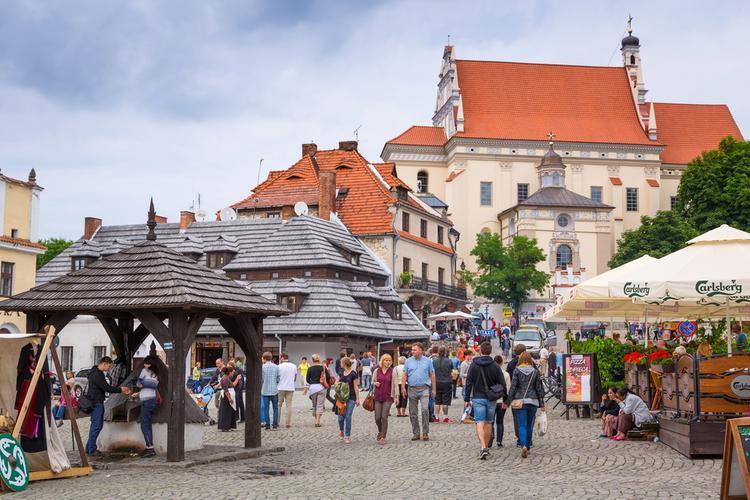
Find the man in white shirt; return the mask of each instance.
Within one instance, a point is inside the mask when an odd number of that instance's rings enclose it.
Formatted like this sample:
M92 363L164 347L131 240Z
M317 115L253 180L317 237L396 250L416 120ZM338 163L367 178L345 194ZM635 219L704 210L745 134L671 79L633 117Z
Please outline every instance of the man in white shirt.
M291 428L292 406L292 402L296 384L296 380L298 373L297 366L289 361L287 352L280 355L280 363L278 368L279 374L278 390L279 404L279 414L286 403L286 428Z
M546 343L542 348L539 353L540 357L540 372L543 377L548 377L548 364L549 352L547 348Z

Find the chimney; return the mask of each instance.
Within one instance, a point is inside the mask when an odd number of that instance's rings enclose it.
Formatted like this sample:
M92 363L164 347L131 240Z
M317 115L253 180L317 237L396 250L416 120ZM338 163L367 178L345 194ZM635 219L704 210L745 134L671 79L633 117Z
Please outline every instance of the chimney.
M180 232L184 232L188 227L192 223L196 221L195 217L195 213L191 211L180 211L180 223L179 228Z
M318 215L321 219L330 220L330 213L335 212L336 186L336 175L335 171L327 171L319 173L319 198Z
M317 152L317 145L314 143L305 143L307 144L302 144L302 157L306 156L307 155L314 156Z
M84 232L83 236L84 240L90 240L96 232L102 225L102 220L98 218L90 217L85 217L84 224Z
M155 215L155 220L157 224L166 224L167 222L167 217L158 215Z
M348 151L357 151L357 147L358 143L357 141L340 141L339 144L339 150Z

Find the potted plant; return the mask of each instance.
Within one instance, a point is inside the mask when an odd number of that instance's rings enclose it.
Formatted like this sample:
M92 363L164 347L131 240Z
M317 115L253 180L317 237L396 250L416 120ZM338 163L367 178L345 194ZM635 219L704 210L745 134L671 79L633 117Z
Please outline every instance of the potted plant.
M655 367L659 367L659 370L665 373L674 373L674 363L672 355L670 352L662 349L653 352L648 355L649 364Z
M400 283L402 288L409 288L411 281L412 276L410 272L406 271L405 271L400 274Z

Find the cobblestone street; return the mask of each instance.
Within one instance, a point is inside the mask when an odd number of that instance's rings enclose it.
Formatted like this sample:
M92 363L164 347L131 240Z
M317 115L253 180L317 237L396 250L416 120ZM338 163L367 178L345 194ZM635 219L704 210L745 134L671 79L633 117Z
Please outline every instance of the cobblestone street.
M416 498L470 497L559 498L716 498L719 492L721 460L688 460L663 444L639 442L616 443L598 439L599 421L559 418L560 410L550 411L550 434L541 438L536 437L529 459L522 460L514 441L511 415L506 415L505 449L494 448L489 461L479 461L474 426L461 423L432 425L429 442L411 442L409 418L391 417L388 443L382 447L375 442L376 432L372 414L357 407L353 420L352 443L347 445L339 440L337 424L328 404L322 428L315 428L309 414L308 399L298 392L294 400L293 428L263 432L264 446L284 446L286 451L251 459L184 468L167 466L149 468L119 465L111 470L98 470L90 477L33 483L19 498L75 498L79 499L148 498L347 497L398 494ZM205 444L241 446L243 438L241 425L234 433L219 433L215 427L207 428ZM457 420L460 416L461 400L454 400L450 417ZM69 425L65 423L66 443L70 444ZM87 433L88 421L82 420L83 433Z

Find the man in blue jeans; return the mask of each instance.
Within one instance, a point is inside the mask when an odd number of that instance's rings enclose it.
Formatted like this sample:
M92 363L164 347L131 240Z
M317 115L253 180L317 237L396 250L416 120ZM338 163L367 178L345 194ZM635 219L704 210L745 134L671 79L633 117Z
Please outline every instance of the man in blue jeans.
M88 375L87 395L94 405L93 411L90 416L90 424L89 435L85 450L88 455L94 457L102 455L97 449L97 439L103 427L104 409L104 403L107 393L122 393L127 395L131 393L130 389L126 387L118 387L110 385L103 374L112 368L113 362L109 356L104 356L96 366L92 367Z
M422 343L416 342L412 345L412 356L405 362L401 388L402 396L407 397L406 387L408 386L409 413L413 434L412 441L429 441L429 403L430 397L434 398L436 394L436 383L434 367L431 359L424 355ZM419 423L421 410L422 427L421 432Z
M489 341L484 341L480 346L481 355L474 358L469 368L466 380L465 394L464 398L466 407L470 405L473 409L477 435L480 445L480 460L486 460L489 455L489 447L498 399L492 399L489 394L490 387L500 384L503 389L501 397L503 401L502 407L507 409L508 399L508 388L500 367L496 364L491 356L492 346Z
M262 387L261 394L262 396L264 424L267 430L278 430L278 383L280 379L279 370L277 365L272 362L273 356L271 352L265 352L262 357L264 362L262 369ZM270 405L273 410L273 422L271 425L270 416Z

